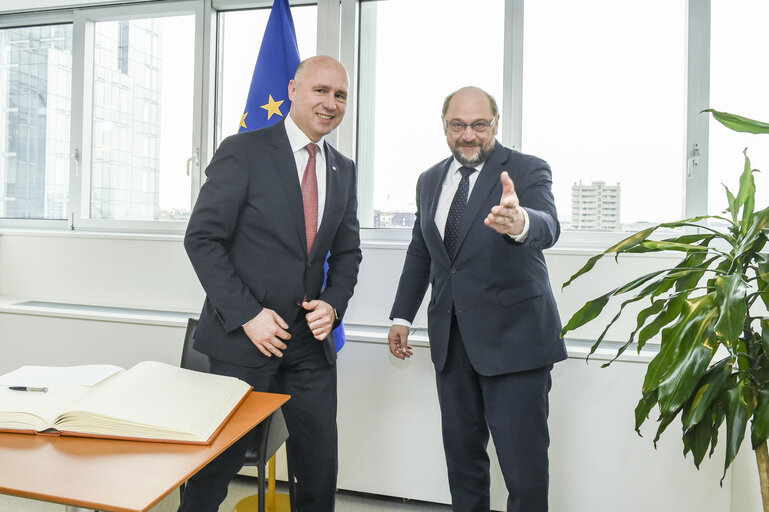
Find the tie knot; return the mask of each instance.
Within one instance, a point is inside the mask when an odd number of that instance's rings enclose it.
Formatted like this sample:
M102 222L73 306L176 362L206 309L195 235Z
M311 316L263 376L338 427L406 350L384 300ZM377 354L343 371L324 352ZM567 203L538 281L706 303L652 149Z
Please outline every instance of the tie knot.
M317 152L319 148L318 147L315 143L310 143L305 146L305 148L308 152L311 158L315 158Z
M474 172L476 171L476 169L471 167L466 167L464 166L459 168L459 172L461 173L463 179L467 178L469 176Z

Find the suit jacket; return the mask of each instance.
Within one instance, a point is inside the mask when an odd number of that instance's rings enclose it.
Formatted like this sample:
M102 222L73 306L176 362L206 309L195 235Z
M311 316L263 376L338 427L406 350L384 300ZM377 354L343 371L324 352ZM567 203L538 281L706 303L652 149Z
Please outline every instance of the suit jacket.
M355 164L326 143L326 193L325 208L311 254L307 255L302 195L295 161L282 120L272 127L233 135L223 141L206 170L207 180L203 185L189 221L184 243L192 265L206 293L194 344L197 350L224 361L255 367L263 365L267 359L251 342L241 327L266 307L274 310L290 325L299 315L303 298L323 300L333 306L342 317L353 293L361 257L357 208ZM328 363L334 364L336 357L333 333L323 342ZM324 259L330 250L328 279L324 289Z
M457 252L453 261L449 258L434 218L442 185L452 159L446 159L423 173L417 182L417 216L390 318L413 320L430 283L433 289L428 308L428 331L433 362L440 372L445 364L452 316L454 312L471 364L480 374L490 376L544 367L566 358L565 345L560 337L561 325L542 250L553 245L560 233L551 187L551 171L546 161L504 147L497 142L475 182L460 224ZM505 169L513 180L520 203L528 211L530 226L527 236L521 244L483 224L493 205L499 204L502 193L500 175Z

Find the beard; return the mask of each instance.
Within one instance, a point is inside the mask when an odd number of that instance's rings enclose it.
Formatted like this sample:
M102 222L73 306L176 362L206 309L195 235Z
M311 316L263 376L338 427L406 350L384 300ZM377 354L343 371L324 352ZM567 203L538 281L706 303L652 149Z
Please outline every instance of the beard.
M476 144L469 145L457 144L452 152L457 161L466 166L474 167L486 161L490 154L494 146L493 142L492 144L488 149L484 149L482 145ZM462 147L470 148L477 147L478 151L474 156L469 158L464 155L461 150Z

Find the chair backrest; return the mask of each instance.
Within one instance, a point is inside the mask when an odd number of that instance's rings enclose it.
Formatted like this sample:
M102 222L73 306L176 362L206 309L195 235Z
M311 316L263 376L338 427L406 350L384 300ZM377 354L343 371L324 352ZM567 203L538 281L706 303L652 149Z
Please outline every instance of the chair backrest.
M183 346L180 367L188 369L208 373L210 368L208 356L194 349L193 344L196 328L197 328L198 320L189 317L188 321Z
M244 465L263 465L274 455L285 442L288 437L288 432L282 410L279 409L257 426L255 434L248 446ZM183 345L180 367L208 373L210 369L209 357L193 348L193 343L198 320L189 318Z

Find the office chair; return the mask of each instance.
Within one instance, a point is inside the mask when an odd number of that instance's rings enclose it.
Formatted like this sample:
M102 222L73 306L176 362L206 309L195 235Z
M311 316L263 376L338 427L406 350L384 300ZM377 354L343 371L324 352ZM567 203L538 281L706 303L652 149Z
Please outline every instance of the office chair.
M255 433L247 449L244 462L244 466L256 466L258 473L258 512L265 512L266 496L266 482L267 478L266 467L267 463L284 443L288 437L288 432L281 409L279 409L255 428ZM207 373L209 372L209 358L192 347L198 320L190 318L187 325L183 346L180 367ZM295 483L289 464L288 471L290 510L295 512ZM182 492L184 488L182 484L179 491Z

